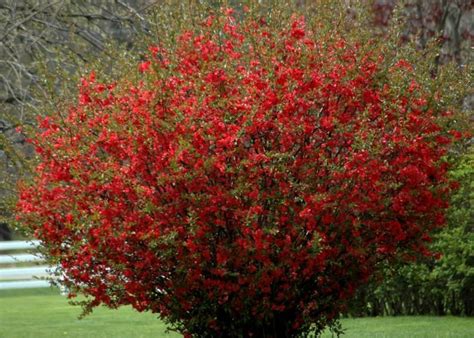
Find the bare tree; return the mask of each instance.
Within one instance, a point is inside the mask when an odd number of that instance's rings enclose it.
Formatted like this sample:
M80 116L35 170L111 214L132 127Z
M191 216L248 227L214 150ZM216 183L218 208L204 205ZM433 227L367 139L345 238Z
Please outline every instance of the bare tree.
M439 62L445 62L450 60L454 60L460 64L464 64L472 62L472 48L474 37L474 3L470 0L373 0L373 7L375 15L375 24L379 26L387 26L393 13L394 8L398 5L403 4L403 15L406 21L403 39L415 39L420 48L424 48L429 40L432 38L438 39L441 43L440 58Z

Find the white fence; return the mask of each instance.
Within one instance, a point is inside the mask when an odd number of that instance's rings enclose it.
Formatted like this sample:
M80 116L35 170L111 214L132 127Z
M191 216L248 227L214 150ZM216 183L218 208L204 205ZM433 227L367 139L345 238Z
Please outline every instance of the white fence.
M29 288L50 287L50 281L38 279L50 276L49 271L50 267L46 265L37 265L43 261L41 256L30 253L26 253L23 251L34 251L38 244L38 241L0 241L0 289L12 289ZM15 251L15 253L5 253L5 251Z

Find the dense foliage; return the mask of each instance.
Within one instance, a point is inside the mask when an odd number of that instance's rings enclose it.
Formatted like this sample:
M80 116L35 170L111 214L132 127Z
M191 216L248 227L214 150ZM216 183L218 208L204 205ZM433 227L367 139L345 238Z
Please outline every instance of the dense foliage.
M367 48L315 22L308 24L302 16L287 18L256 17L250 14L237 19L230 9L223 14L212 15L181 32L172 45L152 44L148 58L139 64L136 74L115 83L98 82L94 73L82 80L78 100L56 114L44 118L33 141L40 159L33 183L22 187L18 208L20 221L43 243L45 254L60 265L67 287L90 296L89 309L102 303L114 308L128 303L138 310L157 312L182 334L203 337L291 337L319 331L334 321L358 288L366 283L382 262L414 259L420 255L430 255L426 247L430 231L443 225L450 186L443 157L453 139L461 137L459 132L442 128L452 113L439 108L440 93L420 83L409 61L395 57L382 48Z

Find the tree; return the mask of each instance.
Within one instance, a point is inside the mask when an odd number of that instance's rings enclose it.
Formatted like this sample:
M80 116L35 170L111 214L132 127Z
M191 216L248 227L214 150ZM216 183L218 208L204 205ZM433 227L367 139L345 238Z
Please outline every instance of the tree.
M472 62L472 57L470 50L472 43L471 39L474 32L472 25L472 12L474 9L472 2L468 0L456 0L452 1L440 0L409 0L405 1L393 0L373 0L372 5L375 16L375 26L384 27L390 27L390 20L397 5L402 5L401 14L405 19L405 23L402 34L402 38L406 41L415 38L418 48L426 48L433 38L439 39L440 43L440 49L436 62L444 63L450 61L455 61L461 64L466 64Z
M163 36L149 50L147 58L135 66L137 70L112 83L99 80L95 72L82 79L76 102L66 102L62 110L42 120L33 141L40 160L32 183L22 187L18 207L20 222L43 243L43 253L59 265L69 289L92 297L85 304L86 312L102 303L114 308L129 303L138 311L154 311L185 336L214 337L296 337L312 332L319 333L334 321L358 288L366 283L383 262L414 259L420 255L430 255L426 247L430 231L443 225L450 185L444 158L452 141L463 136L449 126L450 112L443 88L429 76L429 69L398 56L401 48L353 37L332 22L306 20L303 16L292 16L277 6L263 11L226 9L203 18L198 15L184 18L182 28ZM406 58L420 56L414 52Z

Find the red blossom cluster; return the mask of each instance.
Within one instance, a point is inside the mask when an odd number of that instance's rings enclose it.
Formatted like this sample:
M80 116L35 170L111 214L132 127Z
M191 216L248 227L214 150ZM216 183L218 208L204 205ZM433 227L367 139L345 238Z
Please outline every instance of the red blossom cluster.
M454 136L443 131L425 93L408 74L406 87L391 87L390 75L412 67L403 60L388 67L378 51L368 52L336 35L322 41L315 38L302 17L293 17L282 31L275 31L263 20L244 19L238 22L229 14L207 18L198 31L186 31L178 37L175 48L151 47L147 60L138 66L139 81L120 80L115 84L100 83L92 74L81 82L78 103L71 104L68 111L43 119L34 141L40 160L33 184L22 186L18 208L20 220L41 240L50 256L59 262L68 286L92 297L92 306L105 304L113 308L130 303L136 310L157 312L185 335L204 337L290 337L324 327L336 317L357 288L372 275L381 261L395 257L411 258L425 251L429 231L443 224L447 191L446 166L441 160Z

